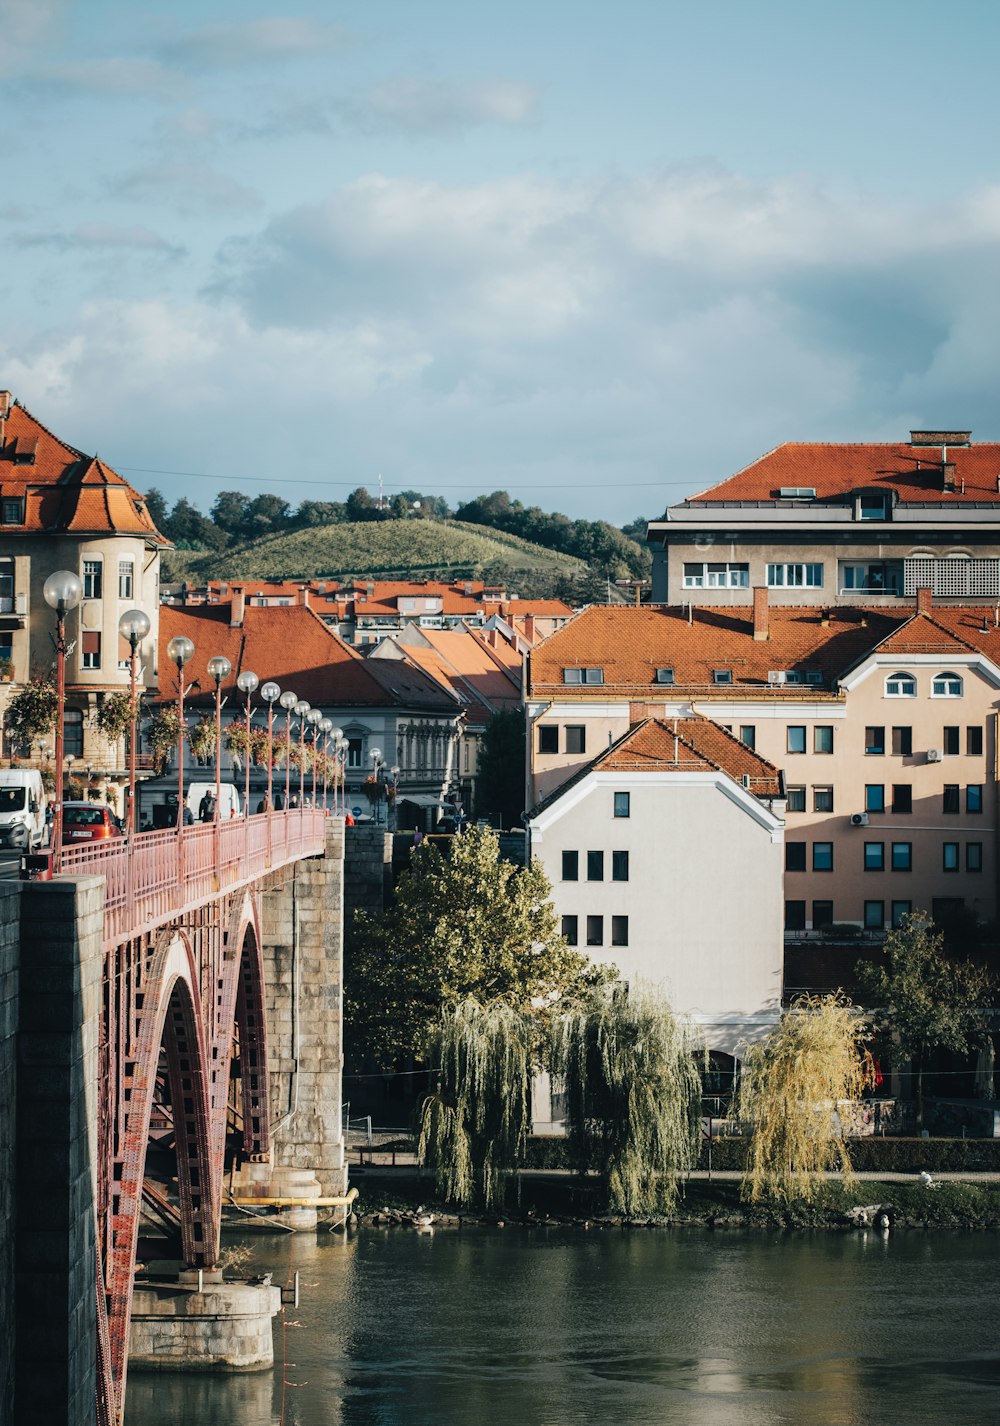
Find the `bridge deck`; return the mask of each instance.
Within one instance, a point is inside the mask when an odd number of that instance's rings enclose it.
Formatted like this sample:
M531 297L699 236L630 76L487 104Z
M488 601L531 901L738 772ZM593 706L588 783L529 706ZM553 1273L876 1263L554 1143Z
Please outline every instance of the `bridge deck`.
M106 877L105 944L113 944L141 934L198 908L222 893L231 891L298 859L324 853L326 814L314 808L257 814L233 820L139 834L134 837L63 848L61 872L70 875L94 874Z

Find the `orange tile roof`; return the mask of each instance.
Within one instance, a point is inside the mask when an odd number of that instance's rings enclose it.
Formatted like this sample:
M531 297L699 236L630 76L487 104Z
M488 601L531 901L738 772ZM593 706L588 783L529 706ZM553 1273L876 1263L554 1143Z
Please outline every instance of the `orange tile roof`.
M455 694L467 707L469 722L485 726L494 712L520 707L520 689L519 666L516 682L491 656L491 649L468 631L439 631L421 629L420 634L424 644L414 643L399 644L408 657Z
M110 467L96 457L91 458L56 437L23 407L14 403L5 419L0 419L0 497L23 499L25 506L24 525L7 529L6 534L72 533L79 534L114 532L139 535L152 544L165 545L169 543L156 529L141 495ZM25 452L32 457L29 461L19 459Z
M764 694L770 698L829 697L838 677L911 617L909 613L839 607L831 611L827 626L821 609L783 606L769 609L769 639L757 642L753 636L753 613L750 607L698 607L690 623L685 609L662 606L589 606L529 653L529 696L604 699L613 696L653 701L669 699L681 692L700 697ZM768 675L772 670L820 671L821 685L769 686ZM565 685L564 668L596 667L603 670L603 684ZM674 669L674 685L656 683L657 668ZM731 669L732 685L715 684L713 671Z
M841 498L861 488L883 488L897 490L900 502L931 502L945 504L968 502L1000 503L1000 443L979 443L966 446L947 446L947 461L955 466L955 490L942 490L941 447L921 447L903 443L872 444L790 443L782 444L728 478L684 502L688 504L734 500L767 501L777 499L780 488L815 488L817 500Z

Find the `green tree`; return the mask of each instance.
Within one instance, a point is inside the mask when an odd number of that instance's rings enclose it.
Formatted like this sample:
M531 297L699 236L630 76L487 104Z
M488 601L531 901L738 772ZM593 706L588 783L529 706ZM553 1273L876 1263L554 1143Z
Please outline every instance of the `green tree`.
M630 1214L672 1210L678 1195L678 1174L694 1167L700 1147L701 1083L693 1041L687 1026L676 1018L668 1004L650 993L619 987L609 988L592 1003L559 1016L554 1027L551 1069L565 1088L570 1143L580 1167L597 1168L606 1176L610 1210Z
M248 511L248 524L250 537L278 532L286 528L290 522L291 510L288 502L279 496L272 494L261 494L250 503Z
M216 526L225 533L232 545L238 543L249 534L250 498L238 491L222 491L217 496L211 508L211 517Z
M163 494L156 488L150 488L147 492L145 498L146 508L149 515L157 529L164 533L168 517L167 506Z
M932 1051L940 1047L960 1054L967 1053L977 1037L985 1034L984 1010L996 986L990 973L972 962L951 960L945 953L945 937L926 912L917 912L905 918L901 926L887 934L882 963L858 962L856 971L875 1025L885 1039L894 1066L913 1061L917 1076L916 1093L918 1126L923 1123L923 1077L926 1060Z
M753 1125L742 1192L752 1202L769 1196L787 1202L797 1197L810 1199L823 1173L838 1167L847 1177L852 1169L845 1139L851 1123L842 1102L857 1099L874 1081L874 1064L863 1042L867 1028L854 1007L840 997L803 997L793 1004L766 1038L746 1048L738 1088L738 1113Z
M525 725L522 711L510 709L495 712L486 727L479 744L475 812L477 816L498 817L504 827L519 826L524 807L525 769Z
M599 974L582 955L569 949L559 933L547 879L537 863L521 869L500 856L498 835L488 828L472 828L451 840L447 856L430 840L416 847L385 911L379 917L357 914L345 957L345 1039L353 1059L367 1055L388 1068L403 1054L423 1054L444 1010L472 997L483 1004L503 1003L531 1015L541 1026L563 997L581 995Z
M345 507L342 502L304 501L299 505L292 522L299 527L313 528L342 522L345 517Z

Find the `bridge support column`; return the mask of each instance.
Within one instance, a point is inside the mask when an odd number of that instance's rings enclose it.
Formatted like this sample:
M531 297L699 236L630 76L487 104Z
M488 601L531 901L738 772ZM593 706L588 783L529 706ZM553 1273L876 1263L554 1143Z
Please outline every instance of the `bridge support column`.
M267 892L263 898L262 939L271 1095L272 1163L245 1165L235 1182L236 1197L303 1198L340 1196L346 1191L347 1171L342 1120L342 1008L344 827L342 819L329 819L325 856L295 863L280 888ZM318 1211L299 1206L289 1209L285 1221L296 1228L315 1226Z
M200 1285L197 1271L183 1271L175 1281L137 1284L134 1290L129 1347L129 1370L239 1372L264 1370L274 1365L271 1320L281 1307L281 1288L267 1284L223 1281L221 1270L203 1272Z
M97 1344L96 1211L98 1111L98 1042L103 960L104 878L88 876L23 884L22 891L17 1097L16 1385L14 1423L36 1426L88 1426L94 1419Z

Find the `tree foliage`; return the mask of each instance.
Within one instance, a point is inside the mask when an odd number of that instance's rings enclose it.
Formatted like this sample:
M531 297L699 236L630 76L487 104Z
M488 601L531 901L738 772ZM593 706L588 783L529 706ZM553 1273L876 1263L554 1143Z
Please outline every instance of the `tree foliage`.
M994 987L993 979L984 969L968 961L950 960L945 951L945 935L924 911L905 917L901 926L886 935L883 963L858 962L856 971L875 1025L884 1037L894 1065L913 1060L917 1070L918 1117L922 1117L923 1071L927 1057L936 1047L966 1054L977 1036L985 1033L984 1008Z
M567 1104L568 1129L576 1161L605 1173L611 1210L628 1214L672 1210L678 1195L678 1174L694 1167L700 1147L701 1083L693 1041L688 1027L676 1018L669 1004L650 993L621 987L607 990L593 1005L576 1009L559 1017L553 1026L552 1073L563 1083Z
M797 999L766 1038L746 1048L738 1088L738 1113L753 1124L742 1193L750 1202L769 1197L786 1202L794 1198L811 1199L823 1172L839 1168L847 1178L852 1170L846 1143L849 1116L838 1111L838 1104L856 1099L874 1083L874 1063L864 1044L865 1027L856 1010L841 997L807 997Z
M422 1164L434 1170L437 1193L447 1201L466 1205L477 1202L488 1208L501 1207L509 1174L520 1164L530 1126L530 1089L537 1035L533 1016L500 1000L483 1005L471 998L446 1009L428 1048L437 1069L437 1087L423 1102L418 1153Z
M477 816L500 818L502 827L519 826L524 807L525 769L526 748L524 714L517 710L499 710L492 715L479 744L475 811Z
M379 917L358 913L349 939L345 961L345 1015L347 1044L353 1056L369 1055L388 1067L402 1054L423 1054L443 1010L472 997L484 1004L501 1003L530 1015L539 1025L548 1019L561 997L584 994L588 986L605 975L566 945L558 930L547 879L537 863L522 869L501 857L498 836L488 828L471 828L451 841L449 856L428 840L416 847L385 911Z

